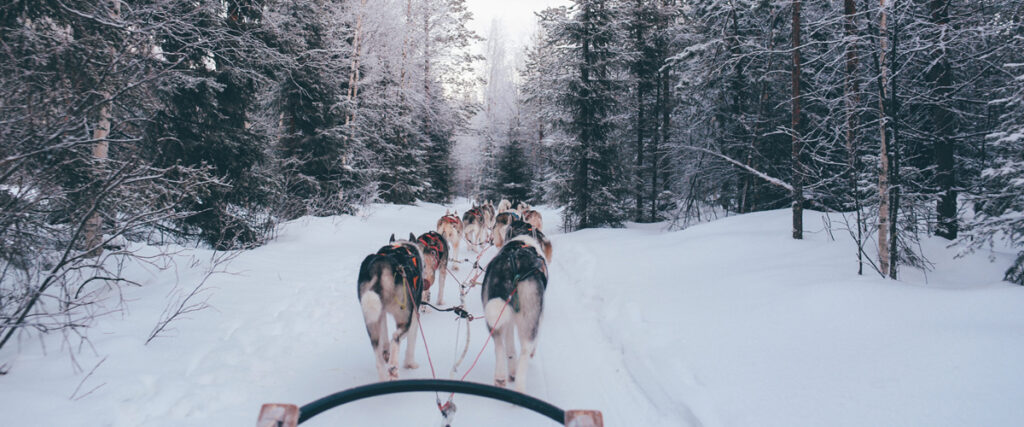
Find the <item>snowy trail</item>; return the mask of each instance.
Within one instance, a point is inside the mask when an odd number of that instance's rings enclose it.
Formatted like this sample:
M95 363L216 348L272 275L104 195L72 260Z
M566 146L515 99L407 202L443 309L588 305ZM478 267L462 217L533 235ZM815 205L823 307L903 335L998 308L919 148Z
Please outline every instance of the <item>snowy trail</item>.
M528 393L565 409L601 409L608 426L974 425L1013 426L1024 423L1024 370L1018 368L1023 357L1024 289L998 280L1010 254L979 254L959 259L940 242L925 241L926 254L939 266L927 276L906 269L903 283L855 275L850 241L811 229L803 242L788 238L788 211L775 211L732 217L673 233L648 225L558 234L558 211L541 210L555 246L537 352L528 372ZM234 273L212 277L207 294L211 308L175 322L170 335L142 345L175 286L174 274L136 266L130 272L144 287L125 289L129 312L102 319L91 333L92 345L74 353L85 373L70 368L59 336L37 341L23 340L19 354L5 348L0 357L11 371L0 378L0 410L13 424L85 426L251 426L262 402L307 403L340 390L376 381L371 350L355 294L360 260L386 243L391 232L399 236L431 230L446 208L425 203L420 206L373 206L366 217L307 218L287 224L275 242L241 254L228 268ZM303 425L437 426L440 421L433 393L408 393L358 401L327 412ZM487 399L458 395L455 425L554 425L546 418L518 407ZM451 313L429 312L421 319L438 377L447 378L466 336ZM488 337L483 319L471 322L471 344L458 376L467 370ZM467 381L493 383L494 350L489 343ZM400 370L401 379L431 377L422 338L417 343L418 370ZM468 312L482 314L478 288L467 296ZM194 283L203 272L185 267L179 273L182 284ZM458 283L449 277L445 301L458 302ZM78 400L68 398L81 382L81 394L97 388ZM455 273L460 280L471 274L466 265ZM483 265L497 252L492 248L481 259ZM459 258L476 257L463 246ZM91 377L84 374L106 357Z

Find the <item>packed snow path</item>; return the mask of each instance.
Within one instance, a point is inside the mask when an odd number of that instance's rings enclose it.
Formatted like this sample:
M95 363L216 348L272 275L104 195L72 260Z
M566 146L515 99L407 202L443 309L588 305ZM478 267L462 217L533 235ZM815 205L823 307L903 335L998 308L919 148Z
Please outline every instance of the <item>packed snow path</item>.
M678 232L665 232L662 225L558 234L557 211L541 210L555 247L538 347L528 373L528 393L562 408L601 409L608 426L1021 425L1024 421L1024 339L1024 289L998 281L1008 254L980 254L958 260L939 242L926 242L925 250L937 265L926 283L921 273L904 270L905 283L855 275L853 246L844 235L808 228L805 242L789 239L787 211L767 212L724 219ZM306 218L286 225L275 242L240 255L228 268L235 272L210 279L209 308L174 323L171 335L143 345L177 280L172 272L135 268L145 286L127 289L128 313L103 319L90 334L93 345L74 353L86 372L73 372L58 337L45 338L46 355L37 340L22 340L19 355L6 348L0 356L11 372L0 378L0 411L12 425L125 426L251 426L262 402L305 403L343 389L376 381L374 362L356 296L356 279L361 259L386 243L391 232L401 236L431 230L446 208L425 203L421 206L373 206L364 217ZM440 422L432 393L409 393L364 400L333 409L303 425L434 426ZM487 399L457 395L455 426L551 425L550 420L521 408ZM428 312L421 321L438 376L446 379L466 335L451 313ZM489 345L466 380L493 383L494 350ZM470 350L459 377L488 337L483 319L472 322ZM431 377L422 339L417 341L418 370L400 370L401 379ZM448 305L458 301L458 284L450 277L445 290ZM467 298L469 312L482 314L478 287ZM199 272L182 267L181 284L194 283ZM806 224L818 224L819 213L808 213ZM466 265L454 274L462 280L471 272ZM463 242L459 258L474 257ZM85 374L106 356L90 377Z

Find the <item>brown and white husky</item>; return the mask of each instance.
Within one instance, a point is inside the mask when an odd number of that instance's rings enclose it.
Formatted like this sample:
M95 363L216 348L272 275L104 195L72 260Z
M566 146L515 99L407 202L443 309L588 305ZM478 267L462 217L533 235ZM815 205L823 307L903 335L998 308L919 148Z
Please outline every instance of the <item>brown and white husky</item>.
M451 246L452 251L449 255L450 259L454 260L458 259L458 253L463 231L463 223L456 212L451 214L447 209L445 215L437 221L436 231L444 237ZM458 269L457 263L452 269Z
M435 282L438 281L438 293L436 305L440 306L443 305L444 289L447 273L447 267L449 259L450 248L448 243L444 236L434 231L430 231L419 236L416 240L421 246L424 259L424 263L422 267L424 284L422 296L422 301L428 302L430 299L430 290Z

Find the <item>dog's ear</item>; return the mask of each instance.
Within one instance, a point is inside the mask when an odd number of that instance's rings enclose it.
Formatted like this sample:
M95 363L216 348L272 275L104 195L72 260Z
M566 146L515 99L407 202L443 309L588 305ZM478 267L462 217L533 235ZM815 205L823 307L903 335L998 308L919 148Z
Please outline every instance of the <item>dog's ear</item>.
M393 232L390 237L389 243L394 243L396 240L395 234Z
M416 240L416 239L415 235L411 232L409 234L409 239L407 240L411 241L411 242Z
M449 215L450 213L449 209L446 208L446 211L445 216Z

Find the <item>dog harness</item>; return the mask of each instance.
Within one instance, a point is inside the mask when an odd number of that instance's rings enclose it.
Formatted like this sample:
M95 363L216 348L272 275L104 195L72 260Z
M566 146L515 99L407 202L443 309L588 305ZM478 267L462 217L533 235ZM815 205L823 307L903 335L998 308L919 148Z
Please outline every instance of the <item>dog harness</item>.
M429 232L423 234L417 239L428 251L432 252L436 260L434 268L437 269L440 265L440 263L445 251L445 244L441 235L435 232Z
M515 221L511 223L507 232L507 238L510 239L520 235L529 235L535 237L539 234L539 235L543 236L544 234L534 229L533 225L524 221L520 221L516 222Z
M398 266L398 271L394 271L396 282L399 274L401 274L403 282L407 288L411 284L413 290L412 295L422 295L422 290L420 284L421 269L418 261L419 257L406 246L401 244L393 244L381 248L376 255L380 257L390 258L394 264ZM400 301L403 311L406 304L404 301ZM409 298L403 293L402 293L404 300Z
M542 274L545 279L541 281L542 287L546 287L546 281L547 273L546 262L542 256L537 252L537 249L523 241L516 240L508 243L502 252L510 252L510 258L515 274L512 283L517 283L533 274L538 272ZM515 253L522 250L528 250L530 254L540 260L540 265L532 268L524 272L520 272L520 267L517 261L518 259ZM510 296L510 303L516 312L520 312L520 302L517 294L514 291Z
M442 220L448 223L454 224L458 226L459 225L461 225L461 220L457 215L451 214L449 214L442 217Z

